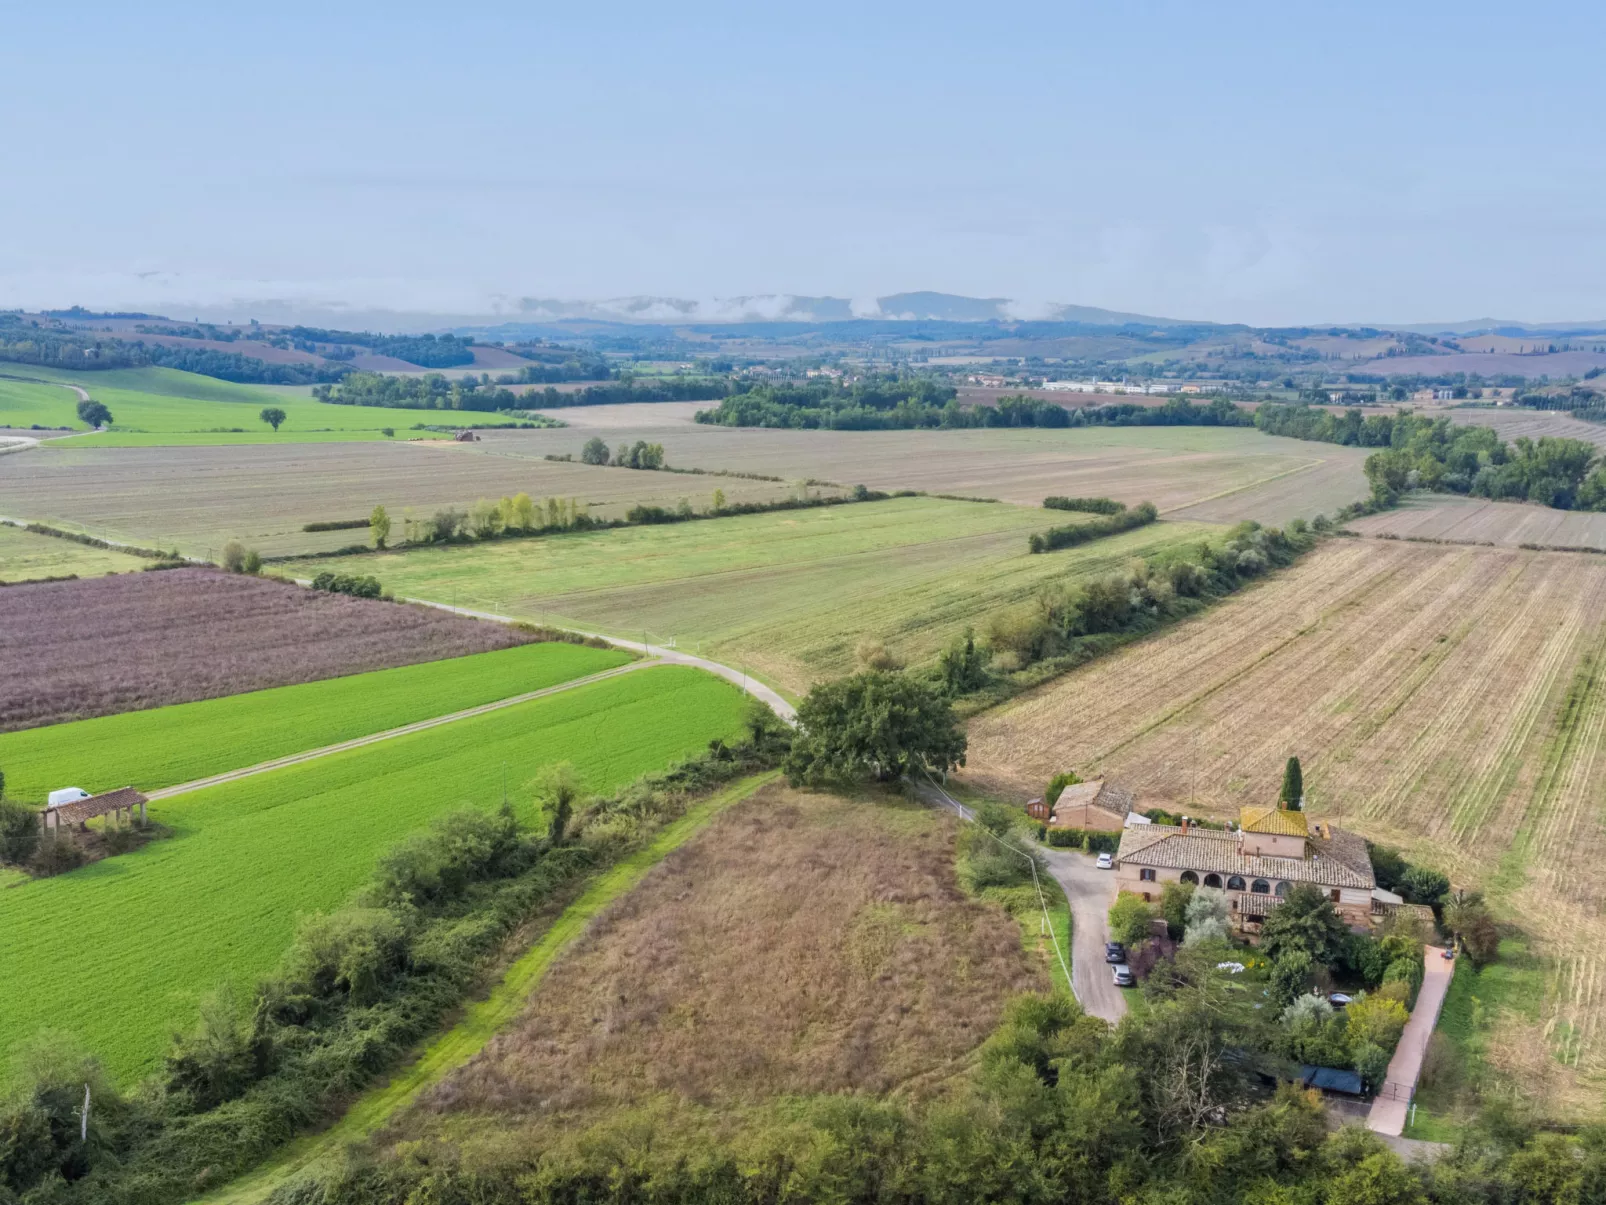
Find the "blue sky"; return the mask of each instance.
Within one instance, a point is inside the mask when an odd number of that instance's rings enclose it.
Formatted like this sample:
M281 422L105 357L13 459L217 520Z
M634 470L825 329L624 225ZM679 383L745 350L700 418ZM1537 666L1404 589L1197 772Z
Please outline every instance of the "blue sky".
M1448 320L1487 315L1538 321L1606 318L1606 163L1600 151L1600 53L1606 8L1580 4L965 4L655 5L178 4L11 6L0 34L0 106L8 127L0 205L0 305L223 306L263 299L475 314L528 297L592 299L635 294L704 298L776 292L859 297L921 289L1260 323Z

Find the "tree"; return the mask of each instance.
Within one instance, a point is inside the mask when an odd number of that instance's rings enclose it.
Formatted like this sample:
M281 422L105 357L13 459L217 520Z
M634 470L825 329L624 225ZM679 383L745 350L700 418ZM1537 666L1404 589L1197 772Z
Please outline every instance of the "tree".
M1303 802L1303 786L1301 765L1298 756L1291 756L1287 760L1279 798L1290 810L1302 810Z
M36 810L8 801L0 801L0 861L16 865L22 865L32 858L39 845L39 822Z
M1434 907L1441 903L1449 892L1450 882L1446 875L1426 867L1412 865L1400 879L1400 893L1410 902Z
M267 407L262 409L259 416L262 421L270 425L276 433L287 417L286 412L280 407Z
M1191 946L1213 940L1228 941L1231 932L1229 906L1225 893L1218 888L1200 887L1194 891L1187 903L1185 919L1184 945Z
M77 413L80 420L96 428L110 425L113 420L110 410L101 402L88 399L78 402Z
M1292 948L1285 951L1272 962L1268 990L1273 1000L1280 1005L1289 1005L1306 993L1311 983L1314 970L1314 964L1309 954L1302 949Z
M527 493L521 492L512 497L512 511L514 518L513 526L520 531L528 531L535 527L537 520L535 503Z
M975 690L986 683L986 653L977 646L973 629L967 627L963 634L954 638L940 655L939 666L945 689L950 696L958 696Z
M1393 1051L1409 1018L1409 1013L1402 1002L1374 994L1367 994L1354 1001L1347 1009L1347 1033L1353 1049L1369 1042L1386 1051Z
M605 441L599 437L594 436L584 445L581 455L582 462L589 465L607 465L610 457L609 448Z
M391 519L383 505L376 505L371 512L369 522L371 536L377 549L383 550L386 546L391 530Z
M721 512L725 509L727 502L726 496L722 488L716 488L713 492L711 502L710 513L717 513Z
M1475 966L1481 967L1495 960L1498 954L1499 932L1480 892L1457 891L1445 902L1443 912L1445 925L1460 943Z
M1108 913L1109 930L1112 939L1130 947L1141 945L1148 938L1150 921L1154 918L1154 909L1136 893L1122 891Z
M230 539L225 543L222 553L222 567L227 571L233 573L243 572L246 553L246 549L243 543L237 539Z
M1325 895L1311 884L1299 884L1292 888L1283 903L1270 912L1263 923L1261 948L1274 962L1291 953L1302 953L1315 965L1329 966L1336 962L1346 949L1347 928Z
M885 782L913 772L940 773L964 764L967 740L946 698L930 686L904 674L871 670L814 687L797 710L798 732L784 766L793 785L850 782L868 777Z
M1175 882L1167 882L1162 889L1160 904L1160 912L1167 922L1168 934L1174 940L1181 940L1185 934L1187 910L1196 889L1194 884Z
M553 845L561 844L566 836L574 806L582 794L581 782L572 763L564 762L542 768L533 782L535 797L548 817L548 837Z

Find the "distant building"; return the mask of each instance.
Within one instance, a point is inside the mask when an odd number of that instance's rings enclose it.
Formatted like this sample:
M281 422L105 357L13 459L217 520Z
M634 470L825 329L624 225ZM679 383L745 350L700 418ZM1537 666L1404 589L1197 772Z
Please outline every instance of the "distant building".
M1131 793L1101 780L1066 786L1055 803L1043 816L1032 815L1032 805L1028 804L1028 813L1051 829L1071 829L1116 832L1126 826L1133 802ZM1033 802L1046 807L1040 800Z

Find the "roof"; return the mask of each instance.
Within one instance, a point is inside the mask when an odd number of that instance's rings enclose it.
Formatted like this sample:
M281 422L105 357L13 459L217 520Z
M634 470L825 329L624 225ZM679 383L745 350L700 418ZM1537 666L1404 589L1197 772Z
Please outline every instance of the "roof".
M69 824L78 823L119 809L137 807L147 802L146 797L129 785L116 790L48 809L50 815L56 817L58 822Z
M1055 809L1088 806L1097 807L1119 817L1124 817L1131 811L1132 797L1130 793L1101 779L1065 786L1054 805Z
M1362 1079L1358 1072L1310 1065L1300 1065L1300 1079L1305 1086L1353 1095L1362 1095L1365 1091Z
M1276 806L1248 806L1240 809L1240 826L1244 831L1275 835L1307 836L1309 830L1305 813Z
M1118 852L1119 861L1144 866L1297 882L1307 882L1327 887L1347 887L1371 891L1375 882L1364 840L1358 835L1324 825L1331 836L1307 840L1308 857L1298 858L1247 855L1242 851L1240 834L1192 827L1186 833L1178 826L1154 824L1143 828L1124 828Z

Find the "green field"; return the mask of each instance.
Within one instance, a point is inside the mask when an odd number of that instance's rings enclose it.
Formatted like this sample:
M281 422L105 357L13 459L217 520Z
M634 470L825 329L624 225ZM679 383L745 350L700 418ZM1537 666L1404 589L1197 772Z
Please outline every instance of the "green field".
M734 687L694 669L661 666L412 735L153 804L150 816L175 831L172 838L62 876L0 891L0 1060L43 1026L66 1031L83 1040L124 1084L155 1068L175 1029L191 1026L199 998L226 979L244 990L271 969L293 935L298 916L337 907L365 882L382 853L436 816L465 805L492 807L501 800L504 775L516 807L530 815L529 779L541 765L570 760L591 791L611 789L739 730L744 697Z
M397 595L430 599L638 639L643 635L740 666L796 695L818 679L851 671L860 638L880 638L898 656L914 661L932 656L954 634L1005 606L1030 600L1043 586L1116 572L1135 558L1206 538L1218 529L1195 523L1165 522L1061 552L1034 556L1025 551L1027 536L1066 518L1063 514L1006 505L907 497L881 502L468 546L426 547L377 556L292 563L286 569L306 578L325 569L376 574Z
M76 417L78 398L67 383L80 385L112 411L113 423L108 431L70 436L73 447L290 443L384 439L381 428L394 428L397 438L439 438L436 434L408 430L417 422L451 418L424 411L335 405L314 401L306 389L238 384L177 370L153 367L92 373L72 373L26 365L6 366L9 375L37 380L0 379L0 426L30 427L36 424L85 432L90 429ZM283 409L288 417L277 433L259 419L259 410L270 405Z
M140 570L147 562L138 557L115 551L97 548L58 538L36 534L0 523L0 583L13 583L68 576L89 577Z
M151 790L314 749L551 686L627 663L627 653L561 643L541 643L445 660L20 731L0 735L0 759L11 798L41 801L50 790L72 784L95 793L125 785Z

